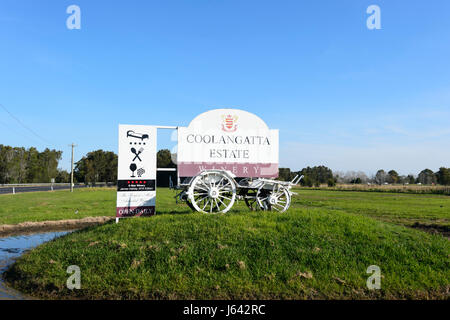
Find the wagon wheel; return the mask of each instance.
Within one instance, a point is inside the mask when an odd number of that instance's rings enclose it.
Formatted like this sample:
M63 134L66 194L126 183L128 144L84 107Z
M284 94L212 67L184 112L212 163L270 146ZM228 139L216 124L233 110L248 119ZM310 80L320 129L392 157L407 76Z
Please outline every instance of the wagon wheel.
M195 177L188 191L191 204L195 209L196 211L206 213L224 213L230 210L235 201L236 195L236 187L234 181L226 175L219 172L205 172Z
M284 186L276 185L272 190L261 187L258 191L257 196L257 200L262 210L274 210L280 212L285 212L290 206L291 197L289 192Z
M254 189L246 189L243 193L242 195L247 206L251 211L258 211L262 209L258 202L257 197L257 193L258 191Z
M196 211L195 207L194 207L189 199L188 200L187 198L186 203L188 206L192 211Z

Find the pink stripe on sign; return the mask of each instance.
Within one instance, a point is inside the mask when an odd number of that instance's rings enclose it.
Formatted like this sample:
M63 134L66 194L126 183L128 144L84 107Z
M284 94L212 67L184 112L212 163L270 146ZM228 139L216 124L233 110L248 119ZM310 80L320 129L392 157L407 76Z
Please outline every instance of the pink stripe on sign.
M200 162L179 162L178 167L179 177L192 177L200 173L205 170L210 169L215 169L228 170L234 174L238 177L253 177L270 178L274 178L278 177L278 164L274 163L222 163Z
M116 217L123 217L142 216L150 216L155 214L155 206L137 206L133 207L129 206L131 207L117 207L116 210Z

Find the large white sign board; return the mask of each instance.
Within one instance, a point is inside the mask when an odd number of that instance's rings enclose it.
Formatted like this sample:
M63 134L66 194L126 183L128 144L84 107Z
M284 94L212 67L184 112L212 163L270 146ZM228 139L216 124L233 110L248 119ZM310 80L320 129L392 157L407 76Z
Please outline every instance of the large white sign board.
M156 188L156 167L157 131L156 127L140 125L119 125L118 171L117 208L116 213L116 217L144 216L153 215L155 212Z
M223 169L231 171L238 177L278 177L278 161L279 139L278 130L270 130L263 120L251 113L236 109L217 109L203 113L195 118L188 127L178 127L178 144L177 161L179 176L184 177L192 177L206 169Z

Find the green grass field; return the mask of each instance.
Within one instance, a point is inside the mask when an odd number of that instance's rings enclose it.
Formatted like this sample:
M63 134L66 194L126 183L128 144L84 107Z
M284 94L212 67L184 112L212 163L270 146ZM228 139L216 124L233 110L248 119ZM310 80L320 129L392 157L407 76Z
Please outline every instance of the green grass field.
M297 206L309 208L314 207L335 210L342 210L346 212L363 215L378 219L387 222L391 222L408 226L416 224L424 227L429 226L438 226L442 230L450 230L450 196L424 194L388 193L338 191L316 190L303 190L299 191L299 196L295 197L294 202Z
M450 197L435 195L398 194L309 190L299 190L288 212L282 214L273 212L249 212L241 202L226 214L210 215L194 213L184 204L175 204L173 191L158 188L157 216L148 218L122 219L119 224L111 223L82 230L45 244L26 254L6 273L6 278L13 286L38 297L56 298L121 299L178 299L183 298L204 299L404 299L448 298L450 285L450 246L448 238L440 234L432 234L410 227L416 223L448 228L450 215ZM0 223L16 223L28 220L68 219L97 215L114 215L115 193L113 189L79 190L73 194L65 191L30 194L1 196ZM66 288L66 268L70 265L77 265L81 268L82 289L71 291ZM368 290L366 268L371 265L379 265L382 275L381 290Z
M68 190L64 190L51 192L32 192L28 193L0 195L0 224L16 224L29 221L36 222L41 221L71 219L76 219L94 216L103 216L114 215L116 203L115 204L116 196L115 189L97 188L89 189L79 189L72 193Z

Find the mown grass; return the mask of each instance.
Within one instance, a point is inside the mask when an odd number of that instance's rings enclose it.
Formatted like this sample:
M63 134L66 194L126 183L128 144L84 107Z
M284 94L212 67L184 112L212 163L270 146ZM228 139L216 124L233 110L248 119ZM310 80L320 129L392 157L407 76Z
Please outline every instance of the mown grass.
M29 221L33 222L54 220L75 219L97 216L103 216L114 215L116 203L116 197L115 188L87 188L85 189L77 189L72 193L68 190L62 190L50 192L34 192L11 195L0 195L0 224L16 224Z
M407 194L399 193L384 193L362 192L318 190L308 190L302 189L296 191L300 194L292 200L294 205L307 208L311 207L324 208L334 210L340 210L372 217L385 221L410 226L417 224L424 226L438 226L448 230L450 227L450 197L439 195Z
M283 214L272 212L249 212L241 202L228 214L208 215L193 213L183 204L176 205L172 197L174 193L166 189L158 189L158 210L161 214L150 218L122 219L119 224L111 223L78 231L43 245L21 257L6 274L6 278L13 286L35 296L49 298L124 299L179 299L183 298L202 299L356 299L448 298L450 279L450 246L447 238L394 224L386 221L396 221L394 217L419 219L421 198L435 209L423 212L426 221L432 217L448 219L448 211L441 210L440 204L449 207L449 198L409 195L395 199L376 196L373 192L364 199L364 193L357 192L354 199L349 191L337 198L338 192L302 191L294 199L291 209ZM81 290L66 290L67 267L71 265L78 265L81 270ZM381 290L368 290L366 269L371 265L379 265L382 275ZM383 215L391 218L384 221L379 220Z
M450 195L450 186L440 185L403 185L399 184L379 185L373 184L369 185L365 184L338 184L333 187L329 187L325 184L318 187L314 187L313 189L320 190L352 191L375 192L403 193L420 194L431 194ZM302 187L306 189L310 189L312 188Z

